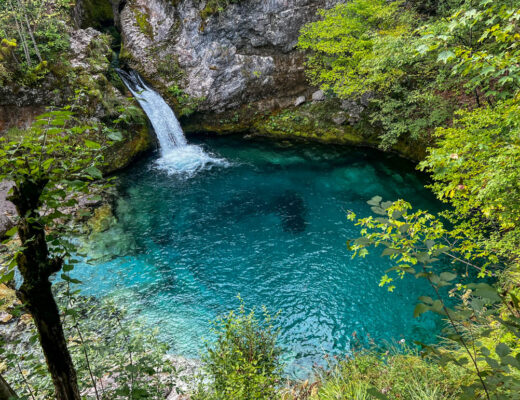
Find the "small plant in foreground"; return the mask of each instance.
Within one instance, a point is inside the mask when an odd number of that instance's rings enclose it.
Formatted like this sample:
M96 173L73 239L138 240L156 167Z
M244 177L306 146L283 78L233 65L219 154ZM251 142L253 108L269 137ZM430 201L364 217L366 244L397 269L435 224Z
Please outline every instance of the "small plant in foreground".
M281 349L277 344L278 331L272 325L273 319L264 307L262 318L258 318L254 310L247 312L241 298L240 308L216 319L212 331L216 337L216 341L207 344L207 352L202 357L204 364L204 369L210 381L211 389L200 389L192 398L193 400L212 399L231 399L252 400L271 399L276 398L277 387L282 378L282 364L280 360Z

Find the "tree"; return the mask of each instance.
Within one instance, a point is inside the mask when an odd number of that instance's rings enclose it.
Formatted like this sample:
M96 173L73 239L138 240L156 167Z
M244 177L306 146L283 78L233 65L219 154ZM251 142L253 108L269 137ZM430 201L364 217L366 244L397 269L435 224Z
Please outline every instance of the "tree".
M417 50L422 54L431 51L437 54L437 59L451 68L453 75L463 82L468 91L475 93L477 105L480 106L479 93L482 93L489 102L495 99L500 100L506 100L514 97L520 88L520 51L517 46L520 39L520 27L518 23L520 12L517 2L506 0L489 0L471 1L464 1L462 5L454 9L450 17L424 26L420 29L424 42Z
M444 67L436 65L434 55L426 53L420 54L416 51L422 38L416 31L423 21L422 16L400 1L370 0L354 0L320 12L321 20L308 24L302 29L298 45L307 54L306 73L311 82L332 96L350 100L358 98L371 99L366 115L370 123L382 131L380 146L386 149L396 144L399 137L427 141L433 129L451 118L454 106L440 93L450 85L446 80Z
M0 40L6 40L11 43L17 44L10 49L16 59L16 63L12 63L10 59L5 60L0 57L0 78L9 81L16 81L23 84L34 84L52 69L55 72L60 70L59 65L69 47L66 24L60 22L70 20L69 11L70 2L62 0L49 2L44 0L1 0L0 5Z
M241 297L238 311L231 311L226 315L218 317L214 322L212 332L216 338L215 343L207 343L206 352L202 357L204 368L212 383L212 390L208 392L203 387L193 398L194 400L207 399L221 400L228 399L259 400L276 398L276 388L282 378L283 367L280 357L282 351L277 342L279 332L272 325L273 319L264 307L262 317L258 318L253 310L247 313Z
M14 255L1 281L7 281L13 278L15 266L24 280L16 294L34 318L39 338L54 385L56 398L60 400L76 400L80 398L75 370L67 346L57 306L52 294L50 277L62 269L67 273L73 266L65 262L71 246L62 234L66 229L67 216L61 208L74 206L77 202L71 193L80 191L88 194L88 181L103 177L97 166L101 162L100 145L83 137L96 132L95 127L79 124L73 118L73 113L68 108L48 112L38 117L32 127L17 141L6 142L4 138L0 139L0 180L8 179L15 184L8 199L15 205L18 216L17 227L10 231L10 235L18 234L21 245ZM67 274L62 274L63 279L70 279Z
M429 150L429 155L420 165L422 169L431 173L435 182L430 186L440 199L455 207L454 212L448 213L452 222L466 227L475 241L492 250L512 263L520 261L520 172L520 147L518 140L520 129L520 120L517 102L510 100L506 102L499 102L493 107L485 107L472 111L458 112L458 118L451 127L437 129L435 136L437 140L437 146Z
M2 400L17 399L18 397L14 391L1 375L0 376L0 400Z
M382 277L380 286L385 286L391 291L395 290L395 279L410 275L427 280L433 290L434 298L427 295L419 297L414 313L414 318L426 312L433 312L441 315L448 321L451 328L446 338L454 343L456 347L440 347L424 346L442 363L454 363L472 373L476 378L463 388L465 393L464 399L520 399L520 356L517 349L520 338L520 303L515 285L491 285L482 278L497 278L505 267L495 253L484 248L472 239L471 229L447 227L439 218L425 211L411 211L411 205L405 201L383 202L379 195L368 201L377 217L357 219L355 214L349 212L349 219L360 225L362 237L350 244L354 254L363 257L368 253L367 247L383 247L382 256L391 258L395 265ZM460 300L450 305L446 300L447 294Z

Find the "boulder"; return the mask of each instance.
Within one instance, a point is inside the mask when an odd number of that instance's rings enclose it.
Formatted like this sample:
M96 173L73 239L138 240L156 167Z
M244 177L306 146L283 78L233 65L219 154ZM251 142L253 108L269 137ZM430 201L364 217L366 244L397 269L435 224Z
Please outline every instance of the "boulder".
M332 118L332 121L337 125L342 125L347 121L347 117L345 113L343 112L339 112L335 114L334 114Z
M4 324L9 322L13 317L12 315L4 311L1 311L0 314L0 323L4 323Z
M317 90L319 91L315 91L312 95L312 101L314 102L323 101L326 99L325 94L322 90Z
M294 105L294 106L298 107L299 106L306 102L306 100L305 96L300 96L295 100Z

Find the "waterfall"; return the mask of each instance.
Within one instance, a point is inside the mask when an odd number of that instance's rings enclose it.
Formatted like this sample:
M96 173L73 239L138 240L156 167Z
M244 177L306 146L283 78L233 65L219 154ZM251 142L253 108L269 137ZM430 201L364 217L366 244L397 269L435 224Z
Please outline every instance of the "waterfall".
M214 165L229 165L225 160L213 157L205 152L200 146L188 144L183 132L182 128L172 109L158 93L145 83L139 74L134 71L127 72L120 69L116 69L119 75L129 90L137 100L150 121L156 134L160 147L161 157L156 161L157 166L172 174L181 174L189 176L204 168L210 168Z

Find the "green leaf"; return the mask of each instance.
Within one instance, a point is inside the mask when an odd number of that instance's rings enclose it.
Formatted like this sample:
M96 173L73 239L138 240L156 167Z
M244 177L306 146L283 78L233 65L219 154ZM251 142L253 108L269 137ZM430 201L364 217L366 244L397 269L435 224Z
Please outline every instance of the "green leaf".
M476 284L469 284L468 287L473 290L473 295L480 297L484 299L490 300L495 302L500 301L501 298L498 294L496 289L492 286L488 284L483 283L480 283Z
M504 343L500 343L495 347L495 351L500 358L504 357L510 354L511 353L511 349Z
M93 166L90 167L85 169L85 173L95 179L102 179L103 177L102 172L97 168Z
M416 318L422 314L426 312L431 310L431 306L429 306L423 303L418 303L415 308L413 314L414 318Z
M0 283L6 283L12 281L14 277L14 270L10 270L10 271L0 276Z
M398 254L402 252L401 250L390 248L385 248L382 253L381 255L384 256L390 256L396 254Z
M16 226L14 226L14 227L10 229L6 232L5 233L4 235L7 237L11 237L15 235L18 231L18 227Z
M450 50L445 50L438 55L437 61L441 61L445 63L450 60L455 58L456 57L454 52Z
M85 139L84 142L85 146L90 149L100 149L101 147L101 145L99 143L91 141L92 140Z
M114 141L121 141L123 138L123 136L121 132L117 131L110 131L107 135L108 138Z
M454 280L456 277L457 279L457 274L456 274L449 272L442 272L440 275L440 279L448 282Z
M382 197L377 195L377 196L372 197L371 200L367 201L367 205L368 204L372 206L379 206L382 200Z
M419 299L420 301L429 305L433 304L433 299L431 297L427 296L420 296Z
M429 51L430 47L428 45L424 44L421 45L416 48L416 50L417 52L422 55L426 54Z
M72 278L66 274L61 274L61 278L66 281L75 284L80 284L81 282L82 281Z
M69 272L73 270L75 266L67 264L65 265L64 265L62 269L64 273L65 272Z

